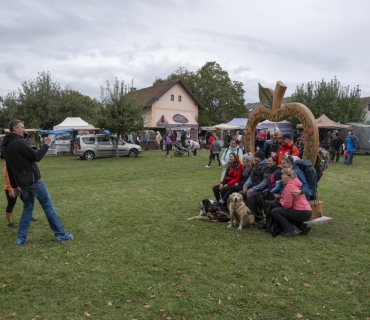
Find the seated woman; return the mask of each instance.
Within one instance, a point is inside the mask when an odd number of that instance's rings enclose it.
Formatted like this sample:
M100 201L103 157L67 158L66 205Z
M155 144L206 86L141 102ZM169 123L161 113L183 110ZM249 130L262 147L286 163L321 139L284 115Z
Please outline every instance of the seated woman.
M299 234L294 228L295 225L301 231L300 235L307 235L311 229L311 227L303 222L308 221L312 215L312 210L306 198L303 194L294 197L292 194L293 191L301 188L302 184L297 177L295 170L284 168L282 171L282 182L285 187L281 196L280 203L282 207L277 207L272 210L272 215L280 224L283 227L284 231L281 235L283 237L291 237Z
M278 165L278 160L276 156L270 156L268 159L269 172L268 179L268 187L263 191L267 191L274 194L276 193L280 193L280 189L282 184L281 181L281 170L279 166Z
M241 181L243 172L243 166L240 162L238 155L234 153L230 153L229 158L228 165L224 178L219 185L213 186L213 192L215 196L217 202L215 204L217 205L224 204L227 200L229 194L242 190L243 186L239 186L238 183ZM221 200L220 197L220 192L221 194Z
M260 151L264 152L266 158L268 158L269 157L271 153L270 146L267 142L267 138L266 134L262 129L258 134L255 141L255 151Z

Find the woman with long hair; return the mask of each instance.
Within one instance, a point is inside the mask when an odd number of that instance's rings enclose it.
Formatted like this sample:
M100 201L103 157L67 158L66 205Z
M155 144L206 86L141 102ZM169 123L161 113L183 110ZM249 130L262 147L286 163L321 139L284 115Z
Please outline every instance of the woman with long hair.
M284 168L282 171L282 182L284 186L280 201L281 207L277 207L272 210L272 215L280 224L284 230L281 236L284 237L291 237L299 234L294 227L295 226L302 231L300 235L307 235L311 229L311 227L303 222L310 220L312 213L312 209L303 193L297 196L292 195L293 191L301 188L302 184L298 178L294 169L290 169Z
M213 192L216 198L217 204L223 204L227 201L228 193L230 187L238 187L238 191L242 190L242 185L239 189L239 183L242 177L243 166L240 162L238 155L234 153L230 153L229 158L228 165L224 178L219 185L213 186ZM221 198L220 196L221 193Z

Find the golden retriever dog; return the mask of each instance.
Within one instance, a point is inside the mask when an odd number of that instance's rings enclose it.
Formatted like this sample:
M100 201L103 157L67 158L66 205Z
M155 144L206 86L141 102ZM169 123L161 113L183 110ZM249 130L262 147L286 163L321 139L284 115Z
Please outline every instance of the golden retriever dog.
M241 230L244 227L254 225L255 223L255 218L248 207L247 207L243 201L243 197L240 193L235 192L229 196L229 201L230 221L228 227L232 227L233 223L235 225L239 223L239 228L237 229Z

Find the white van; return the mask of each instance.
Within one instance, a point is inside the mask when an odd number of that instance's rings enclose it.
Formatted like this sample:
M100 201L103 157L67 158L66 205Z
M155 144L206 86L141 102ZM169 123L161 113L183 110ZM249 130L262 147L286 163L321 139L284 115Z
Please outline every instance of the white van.
M111 157L116 155L116 136L109 135L103 134L89 134L87 135L77 135L74 142L74 154L82 159L88 160L92 160L96 157ZM138 154L142 154L142 148L135 144L127 143L120 139L118 149L120 156L124 156L137 157Z

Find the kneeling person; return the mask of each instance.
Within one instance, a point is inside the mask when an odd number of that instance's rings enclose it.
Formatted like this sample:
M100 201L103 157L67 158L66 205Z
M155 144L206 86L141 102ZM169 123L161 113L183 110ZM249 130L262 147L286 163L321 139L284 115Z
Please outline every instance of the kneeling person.
M277 220L284 229L281 237L291 237L299 234L294 228L295 226L302 231L301 235L306 235L311 230L310 226L304 223L304 221L308 221L312 215L312 210L304 194L301 194L293 197L292 192L303 187L294 170L295 169L290 169L284 168L282 171L282 182L285 187L282 193L280 203L282 207L273 208L272 213L273 217Z

